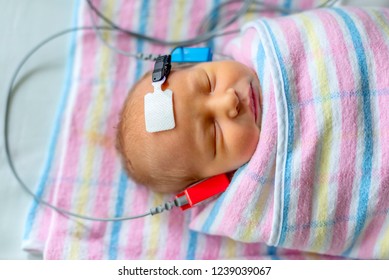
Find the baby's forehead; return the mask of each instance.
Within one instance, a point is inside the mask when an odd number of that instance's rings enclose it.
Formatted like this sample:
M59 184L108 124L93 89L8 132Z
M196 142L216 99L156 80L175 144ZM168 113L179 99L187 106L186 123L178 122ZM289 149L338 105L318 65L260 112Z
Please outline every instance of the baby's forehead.
M145 94L148 92L152 92L153 91L152 80L152 73L149 71L139 80L136 86L136 92L140 94L140 95Z

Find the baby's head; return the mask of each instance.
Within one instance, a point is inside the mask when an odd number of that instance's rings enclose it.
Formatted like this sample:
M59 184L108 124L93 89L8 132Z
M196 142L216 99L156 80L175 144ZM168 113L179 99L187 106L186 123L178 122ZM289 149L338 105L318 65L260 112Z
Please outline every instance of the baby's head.
M167 79L162 86L163 91L168 88L173 91L173 103L175 122L175 129L152 133L147 132L145 127L144 104L144 96L154 90L151 81L151 73L147 73L133 88L130 92L123 107L118 128L117 137L118 149L122 156L125 167L130 177L135 181L149 187L156 192L169 193L177 192L194 183L205 178L219 174L234 171L249 160L255 151L259 137L261 117L260 102L260 88L259 81L254 71L242 64L234 61L221 61L196 64L194 66L176 69L173 66Z

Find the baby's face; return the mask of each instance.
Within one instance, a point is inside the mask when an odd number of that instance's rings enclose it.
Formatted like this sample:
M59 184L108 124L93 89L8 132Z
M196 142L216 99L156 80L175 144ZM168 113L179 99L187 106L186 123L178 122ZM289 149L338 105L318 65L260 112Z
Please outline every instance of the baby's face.
M163 85L163 89L170 88L173 92L173 99L176 127L172 130L154 133L151 137L161 152L168 151L176 156L172 159L186 168L198 178L204 178L235 170L248 161L254 153L259 139L261 115L260 108L260 88L259 81L254 71L240 63L232 61L224 61L198 64L192 67L171 72L167 80ZM145 93L153 91L150 79L146 79L139 88L143 88ZM186 161L181 163L177 161Z

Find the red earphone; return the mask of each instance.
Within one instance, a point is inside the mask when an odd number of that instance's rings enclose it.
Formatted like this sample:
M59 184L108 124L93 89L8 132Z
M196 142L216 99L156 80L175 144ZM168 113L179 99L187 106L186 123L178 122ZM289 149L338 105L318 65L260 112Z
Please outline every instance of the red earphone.
M191 208L199 203L208 199L225 191L229 185L230 181L226 174L220 174L204 180L186 189L182 192L176 195L176 199L182 201L182 203L179 207L184 210Z

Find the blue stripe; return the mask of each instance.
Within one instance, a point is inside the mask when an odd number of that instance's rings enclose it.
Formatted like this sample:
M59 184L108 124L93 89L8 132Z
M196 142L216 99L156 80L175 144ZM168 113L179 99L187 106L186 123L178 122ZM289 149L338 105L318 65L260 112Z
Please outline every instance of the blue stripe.
M290 10L291 8L292 1L290 0L285 0L284 5L283 3L283 8L286 9Z
M215 10L211 16L212 20L211 18L210 26L213 27L215 26L213 25L217 25L219 19L220 13L219 14L219 9L215 9ZM207 47L209 47L212 51L214 48L214 38L211 38L207 43ZM220 0L213 0L213 4L211 9L220 5Z
M344 21L350 33L355 51L357 55L359 69L361 77L361 84L363 108L364 128L363 126L364 140L364 148L362 166L362 173L361 182L359 190L359 198L358 205L356 226L353 238L349 248L342 254L345 255L349 254L357 239L360 235L366 221L368 203L369 201L369 194L371 182L372 163L373 151L373 143L372 138L373 134L370 98L370 90L368 69L366 56L361 37L352 19L342 10L337 8L333 8L341 17Z
M279 242L280 246L284 241L286 236L287 230L287 221L289 209L290 194L291 178L291 168L293 152L294 130L294 120L293 107L291 99L290 87L286 68L283 60L282 55L274 35L270 27L266 21L263 21L271 37L274 47L280 68L284 87L284 92L286 101L288 122L287 125L287 149L285 165L284 183L283 194L283 201L284 205L282 214L283 216L281 224L281 234Z
M127 177L124 171L122 169L120 176L119 184L119 188L115 208L115 217L120 217L123 215L123 211L125 198L125 194L127 187ZM122 222L114 222L112 228L108 255L109 253L109 259L117 259L117 250L119 242L119 235L121 228Z
M264 48L262 42L260 42L258 48L256 59L257 63L257 70L259 78L259 79L263 84L264 78L264 71L265 53Z
M224 192L217 200L214 205L210 213L207 218L202 227L202 232L207 233L209 233L210 229L210 228L214 222L216 217L219 215L220 209L226 196L226 192Z
M192 260L195 259L195 255L197 246L198 235L195 231L189 230L189 239L187 252L186 259Z
M283 12L280 14L285 15L290 14L292 4L292 0L285 0L284 5L283 3L283 8L286 10L288 10L288 12Z
M270 256L272 260L279 260L279 258L277 254L277 247L272 246L268 246L267 248L267 252L268 256Z
M116 204L116 210L115 216L117 217L122 216L124 204L125 197L126 183L127 177L122 170L120 177L119 187L117 199ZM109 259L117 259L117 252L119 245L118 238L121 227L121 222L114 222L111 234L109 249ZM144 0L146 1L142 1L142 5L140 9L141 13L140 16L139 29L139 33L145 34L147 25L148 14L149 10L149 0ZM143 69L143 65L142 61L138 60L136 62L136 68L135 79L136 81L140 79ZM136 49L138 53L142 53L144 46L143 40L137 40Z
M45 163L40 179L36 188L36 196L41 198L45 190L48 179L49 174L53 165L53 161L61 125L62 116L67 103L68 97L70 91L71 81L75 56L75 50L77 34L73 32L70 40L68 58L66 63L65 74L65 80L61 95L58 108L56 113L53 130L51 134L49 146L47 156ZM29 238L36 217L38 206L39 205L37 201L33 200L26 222L24 230L23 239L25 240ZM80 0L75 0L73 9L73 13L72 26L77 26L77 17L80 6Z
M228 191L227 191L223 193L217 200L206 220L202 228L202 232L207 233L209 233L210 229L210 228L214 222L217 216L219 215L220 209L223 203ZM232 180L231 181L230 185L234 183L235 179L236 178L237 178L247 164L243 166L236 171Z

